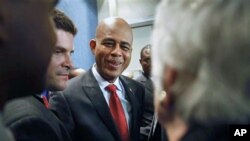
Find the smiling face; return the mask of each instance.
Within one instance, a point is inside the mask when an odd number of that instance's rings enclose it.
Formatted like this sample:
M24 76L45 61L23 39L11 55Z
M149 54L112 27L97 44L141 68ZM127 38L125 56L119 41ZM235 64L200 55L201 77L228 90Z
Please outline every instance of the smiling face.
M102 77L106 80L110 82L112 82L126 69L129 64L131 59L132 45L133 38L132 33L132 31L128 24L123 20L119 18L110 18L106 19L98 26L96 34L96 40L91 40L90 42L90 46L95 57L96 62L97 66L97 70Z
M68 32L65 31L61 29L58 29L56 30L57 40L54 52L53 52L52 56L47 72L46 86L48 90L53 91L60 91L64 89L65 89L68 78L70 68L72 68L71 55L73 52L73 41L74 37L72 33Z

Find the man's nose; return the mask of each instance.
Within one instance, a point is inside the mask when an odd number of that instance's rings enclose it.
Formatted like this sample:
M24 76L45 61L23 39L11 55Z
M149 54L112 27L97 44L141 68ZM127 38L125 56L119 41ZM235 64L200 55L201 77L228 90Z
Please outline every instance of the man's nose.
M68 67L66 68L71 69L73 68L72 58L71 60L71 55L67 55L69 54L65 55L64 67Z
M117 56L121 56L122 54L122 50L119 43L116 43L116 44L111 53L112 55Z

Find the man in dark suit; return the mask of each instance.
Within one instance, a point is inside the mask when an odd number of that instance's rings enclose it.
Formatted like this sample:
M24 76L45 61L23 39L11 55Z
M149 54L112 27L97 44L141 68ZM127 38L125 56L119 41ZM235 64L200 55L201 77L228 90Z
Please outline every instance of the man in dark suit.
M140 61L139 59L142 69L143 70L140 70L134 74L133 74L132 78L137 81L143 83L141 84L145 85L147 80L150 79L151 75L151 45L147 44L149 45L144 46L141 50L140 55Z
M52 51L52 47L55 41L55 37L50 19L48 15L50 11L55 5L56 1L51 0L23 1L1 0L0 3L0 64L1 67L0 70L0 141L13 141L14 139L10 131L6 129L2 122L2 111L6 103L11 100L36 93L41 92L44 87L45 75L46 71Z
M11 101L6 106L4 110L4 121L6 125L10 128L13 133L16 140L21 141L71 141L70 137L65 128L58 118L50 111L47 109L49 105L47 99L49 91L63 90L66 86L66 83L68 79L69 70L72 66L71 59L71 54L73 51L73 40L76 33L76 29L74 25L70 19L66 15L60 11L54 10L52 15L56 28L57 39L47 71L46 82L46 92L45 90L41 96L40 94L32 96Z
M84 74L72 79L66 89L62 93L61 95L53 95L50 101L51 107L63 122L69 131L74 141L80 140L95 141L139 141L139 129L141 124L143 108L144 90L143 86L137 82L127 77L120 75L129 64L131 57L133 36L132 35L132 31L127 22L120 18L110 17L112 18L107 18L100 22L96 31L96 38L90 41L90 46L92 51L95 56L96 64L94 64L92 68Z
M145 86L145 97L144 101L145 105L145 110L143 116L143 121L144 121L140 129L141 136L140 137L140 141L147 141L151 127L154 114L153 95L154 90L152 81L150 77L151 77L151 45L148 44L141 49L140 58L141 56L140 61L139 59L143 71L140 70L137 75L133 76L133 79L141 83Z

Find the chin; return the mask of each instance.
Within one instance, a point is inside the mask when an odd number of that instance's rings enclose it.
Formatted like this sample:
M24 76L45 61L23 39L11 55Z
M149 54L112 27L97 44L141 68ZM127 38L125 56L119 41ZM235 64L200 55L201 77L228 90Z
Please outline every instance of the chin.
M111 80L112 79L115 79L120 76L120 72L119 74L114 74L110 75Z
M114 79L118 77L119 77L120 73L121 75L120 71L116 71L118 70L114 71L110 70L103 73L105 74L100 76L102 76L106 79Z
M60 85L62 86L58 86L56 91L63 91L66 87L66 85Z
M66 88L66 84L59 84L55 85L50 85L50 87L48 87L48 90L53 92L54 91L62 91Z

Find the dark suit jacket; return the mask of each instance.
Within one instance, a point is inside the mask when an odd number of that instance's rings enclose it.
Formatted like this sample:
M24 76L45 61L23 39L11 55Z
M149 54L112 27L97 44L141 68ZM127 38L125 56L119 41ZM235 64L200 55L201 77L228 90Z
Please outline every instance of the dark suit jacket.
M106 102L98 83L90 69L88 72L80 76L75 78L70 81L67 88L59 95L52 95L50 103L52 109L58 116L62 120L66 127L69 131L74 141L82 140L91 141L121 141L118 131L110 113L108 105ZM127 99L130 103L132 108L129 126L130 127L129 131L130 133L131 141L139 141L139 128L141 123L142 117L143 107L144 89L142 85L135 81L129 78L120 75L120 79L124 87Z
M156 117L155 115L153 118L153 119L150 131L148 138L148 140L146 141L168 141L168 138L166 134L166 130L161 126Z
M141 137L140 136L140 141L147 141L151 127L153 119L154 113L154 107L153 100L154 102L153 95L154 91L153 86L153 81L152 83L151 79L146 79L144 86L145 84L145 99L144 97L145 110L143 116L143 123L140 129Z
M3 120L7 127L9 127L13 133L16 140L17 141L71 141L71 139L65 128L57 117L50 111L44 106L39 96L32 96L28 97L22 98L9 102L5 107L3 116Z
M249 138L247 139L241 137L237 138L229 138L233 135L232 134L230 131L230 125L228 124L218 122L209 122L205 124L200 123L195 121L190 121L189 126L189 128L187 132L183 137L181 140L182 141L221 141L228 141L232 140L232 141L236 140L243 141L249 141Z
M0 140L3 141L14 141L14 139L10 131L7 129L6 128L2 122L2 115L0 112Z

